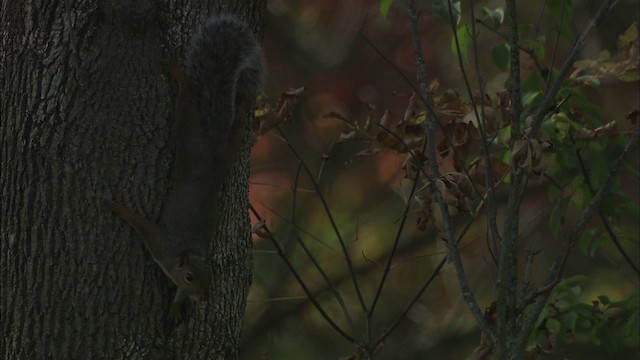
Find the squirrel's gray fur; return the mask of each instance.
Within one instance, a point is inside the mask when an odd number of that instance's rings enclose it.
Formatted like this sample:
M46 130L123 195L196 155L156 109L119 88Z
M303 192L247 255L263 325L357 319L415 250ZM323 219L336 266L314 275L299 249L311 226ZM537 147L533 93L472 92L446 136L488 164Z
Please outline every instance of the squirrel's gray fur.
M185 67L187 89L180 90L187 96L179 96L175 111L176 124L173 136L176 148L173 170L173 186L163 210L162 223L169 232L184 235L199 241L211 239L218 219L218 194L222 181L228 177L230 169L236 159L242 137L247 126L249 111L262 86L264 71L262 51L251 30L243 23L231 17L219 17L208 20L193 37L187 55Z
M193 37L189 49L186 62L186 72L201 97L202 105L206 107L211 100L212 110L233 108L235 103L218 103L226 99L226 94L234 94L245 99L253 101L262 87L264 68L261 49L250 29L243 23L231 17L226 16L212 19L206 22Z
M176 78L181 85L174 109L174 124L170 139L175 149L171 187L160 217L159 226L143 218L121 205L113 203L111 209L136 229L156 262L178 287L171 309L170 318L178 321L181 317L181 303L188 297L194 300L204 299L209 281L209 271L205 257L218 224L220 211L218 202L223 183L230 175L248 125L251 107L262 86L264 69L261 49L254 36L245 24L230 17L219 17L207 21L193 37L188 53L184 72L177 71Z

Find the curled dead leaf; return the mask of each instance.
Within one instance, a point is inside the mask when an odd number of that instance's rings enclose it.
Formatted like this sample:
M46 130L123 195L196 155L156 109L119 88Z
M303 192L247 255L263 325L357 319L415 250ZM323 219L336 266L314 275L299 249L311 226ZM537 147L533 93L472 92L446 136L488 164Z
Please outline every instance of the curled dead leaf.
M584 127L579 129L574 132L572 136L573 140L578 141L591 141L599 139L605 136L612 136L618 134L617 129L617 124L615 120L613 120L604 125L592 130Z
M282 93L279 102L275 108L272 108L265 99L259 97L256 103L256 108L254 113L255 119L253 128L254 144L258 138L274 128L288 119L292 112L298 100L304 91L304 86L296 89L291 89Z
M541 165L542 155L542 147L538 141L534 139L530 140L526 139L522 139L516 141L513 147L512 158L512 163L514 164L517 173L524 173L530 175L540 175L542 171Z

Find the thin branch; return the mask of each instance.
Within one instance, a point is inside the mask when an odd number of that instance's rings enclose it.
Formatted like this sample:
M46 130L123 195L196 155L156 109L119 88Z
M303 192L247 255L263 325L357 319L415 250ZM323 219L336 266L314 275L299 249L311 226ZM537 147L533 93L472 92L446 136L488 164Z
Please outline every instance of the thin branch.
M272 187L276 189L283 190L292 190L288 187L279 185L276 184L263 182L249 181L249 184L252 185L259 186ZM316 193L312 190L306 189L297 189L297 191L301 192L312 193Z
M516 0L507 0L507 16L509 19L509 25L510 65L510 88L512 115L512 121L511 138L513 142L521 138L520 129L520 119L522 112L522 94L521 89L519 45L518 24L516 2Z
M523 304L518 311L520 314L524 308L529 304L525 304L525 299L530 288L532 283L531 278L531 271L533 264L534 257L541 251L537 251L531 246L527 248L526 254L525 267L523 277L523 285L522 285L519 298L520 298Z
M288 225L292 226L297 232L302 234L312 239L316 242L324 247L333 254L337 256L341 256L340 252L332 247L321 239L315 235L306 230L297 224L292 223L290 219L281 214L275 209L266 204L262 203L261 205L271 212L275 216L281 220Z
M418 161L417 165L419 170L416 172L406 206L405 207L393 243L392 248L385 266L384 271L377 290L371 306L367 315L370 319L375 309L380 296L387 277L390 271L392 262L404 227L411 204L417 188L419 176L423 170L423 157L418 157L417 161ZM426 139L423 145L422 152L424 155L426 148ZM400 140L405 146L407 146L404 141ZM413 153L409 151L409 152L413 158ZM386 129L381 124L380 127Z
M537 111L533 116L533 120L529 137L534 139L537 135L544 120L550 109L555 101L556 96L564 81L567 77L582 49L587 36L604 18L609 11L619 0L603 0L598 10L585 27L575 42L572 48L560 70L557 77L552 83L546 91L538 107Z
M556 33L556 37L554 41L554 45L551 59L550 64L550 69L546 84L544 89L545 93L548 91L549 85L552 80L553 74L553 70L555 67L555 59L557 55L559 42L562 30L564 24L566 0L563 0L560 17L560 24L557 24Z
M420 94L420 91L410 79L403 73L401 69L386 57L382 51L375 46L364 34L364 27L366 20L366 16L363 20L362 25L359 32L360 37L372 48L377 55L385 61L388 65L392 67L397 74L404 79L407 84L411 87L416 94ZM425 102L425 99L421 99Z
M545 68L540 64L539 60L532 49L521 45L519 45L518 49L526 54L533 60L536 67L542 74ZM497 30L483 21L481 20L476 20L471 23L478 23L483 26L490 31L498 36L505 41L509 41L508 37Z
M310 180L318 197L322 204L343 252L357 296L364 313L367 314L367 308L365 303L354 271L352 262L344 240L340 232L318 183L316 182L312 173L300 155L291 143L280 127L275 127L279 134L285 141L290 150L298 160L302 166L303 169Z
M388 65L392 67L397 74L410 86L415 94L417 94L425 105L425 112L431 113L443 135L448 145L451 149L457 160L458 158L458 165L460 166L467 177L471 178L469 174L468 168L465 163L461 160L462 158L458 153L458 151L454 145L450 135L445 131L436 113L431 104L431 100L425 99L422 93L408 77L371 42L365 35L363 31L364 25L366 18L365 18L359 33L361 37ZM472 181L472 185L477 192L476 186Z
M465 69L460 49L459 41L452 13L451 2L449 4L450 22L454 36L457 52L459 64L468 93L471 102L477 119L483 119L477 122L484 124L478 127L481 132L483 153L485 169L485 180L488 191L488 195L486 203L487 207L487 214L491 236L493 242L500 241L501 237L497 225L497 211L494 188L493 178L494 178L488 146L486 140L487 137L484 104L481 104L482 113L482 117L479 116L478 110ZM475 70L477 78L481 101L484 101L485 94L479 64L479 60L477 42L477 34L475 24L474 1L470 0L470 8L472 32L472 46L474 54L475 64Z
M322 316L329 324L333 329L350 342L355 342L355 339L349 335L336 324L326 312L308 288L285 254L281 246L266 225L265 225L264 229L268 238L271 240L277 251L279 256L281 257L296 279L309 299L313 304ZM250 209L251 211L259 221L263 221L263 219L254 207L250 203Z
M611 240L618 251L623 257L630 267L640 276L640 270L623 248L616 234L615 234L609 221L601 209L598 209L598 213L601 220ZM580 154L580 148L576 152L576 153L581 170L587 186L592 197L595 193L593 185L589 176L589 173Z
M400 314L396 318L394 322L386 329L383 332L373 345L374 348L384 341L389 334L396 328L410 310L417 302L441 270L448 258L448 255L445 255L436 266L430 275L422 286ZM475 217L471 217L461 232L457 239L456 244L460 243L475 220Z
M543 16L547 1L548 0L544 0L542 3L542 5L538 14L538 15L535 26L536 34L537 35L538 35L540 30L540 26Z
M587 207L583 211L577 223L568 236L563 254L556 260L549 271L544 291L538 291L536 294L537 298L531 307L531 311L525 318L517 338L519 349L524 349L527 343L528 337L533 328L551 293L551 291L560 280L570 253L577 243L578 238L589 222L593 214L598 208L610 190L621 168L632 154L638 150L638 144L640 136L640 127L638 127L611 169L609 175L598 190Z
M355 329L353 321L342 297L333 283L322 267L308 247L303 239L295 230L296 226L295 215L296 214L297 190L300 174L302 167L301 162L297 169L292 190L293 197L292 200L292 223L296 240L312 263L334 295L338 303L342 310L346 320L351 330L352 334L355 334Z
M468 282L453 232L453 222L447 206L443 200L443 196L433 180L439 176L439 166L436 160L435 127L435 120L433 111L429 111L426 123L427 130L428 158L430 159L431 171L430 181L435 200L439 204L444 222L444 234L446 237L449 250L449 254L453 261L463 298L482 330L489 334L493 341L495 339L495 330L485 317L477 302ZM418 73L419 82L422 94L422 98L427 101L430 99L425 63L423 58L421 41L418 29L418 18L415 4L415 0L408 0L409 14L412 32L414 51ZM425 108L429 104L425 102Z
M526 326L519 326L517 320L519 316L515 297L511 295L513 290L518 288L517 266L517 246L519 230L519 214L521 199L526 187L526 177L517 174L512 163L511 168L512 177L504 224L504 239L500 247L499 255L500 263L498 274L498 289L497 300L501 305L497 311L498 332L502 341L497 344L496 352L500 358L506 356L508 351L512 353L521 353L524 349L529 333L548 297L548 292L539 297L533 307L533 311L525 321ZM563 82L568 75L582 47L587 35L602 19L616 0L604 0L595 16L591 20L579 36L564 63L557 77L546 90L543 98L538 107L537 111L533 116L532 126L528 133L528 138L533 139L537 137L542 123L549 112L554 108L555 98ZM508 0L507 9L511 23L512 39L517 40L517 18L515 4L515 0ZM548 283L551 289L558 280L567 258L562 257L560 262L555 264L550 272L556 276L550 276ZM517 345L514 349L513 344L506 344L505 335L514 334L520 329ZM521 94L512 94L512 110L521 107ZM521 138L520 132L515 133L516 128L512 126L512 150L516 140ZM514 116L511 123L519 126L519 117ZM520 66L512 57L512 72L514 66ZM519 87L512 87L512 91L520 91ZM518 46L512 45L512 52Z
M394 330L400 323L404 319L406 315L417 302L439 273L444 265L446 264L448 256L444 256L436 266L426 281L416 294L410 301L400 314L399 314L394 322L387 328L383 332L376 340L373 346L374 348L384 341L388 335L394 331Z
M525 186L523 181L523 175L519 175L513 162L510 167L511 181L509 188L507 205L505 214L503 238L498 250L497 299L497 328L498 340L495 344L498 359L505 359L510 350L510 346L507 342L510 334L515 334L517 330L517 297L516 292L518 288L517 263L517 254L519 230L519 213L521 200ZM512 114L511 123L511 141L510 148L513 153L514 144L522 138L520 127L520 119L522 112L522 100L520 70L518 26L516 0L507 0L507 16L509 20L510 46L510 93Z

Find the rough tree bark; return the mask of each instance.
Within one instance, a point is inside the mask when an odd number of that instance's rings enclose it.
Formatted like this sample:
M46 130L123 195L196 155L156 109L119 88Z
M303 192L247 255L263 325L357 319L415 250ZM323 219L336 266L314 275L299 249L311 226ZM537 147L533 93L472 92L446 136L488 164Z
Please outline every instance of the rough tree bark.
M175 289L153 260L132 228L110 212L104 202L116 200L150 219L157 219L168 190L172 153L168 145L173 98L178 88L169 77L164 64L181 59L191 34L208 14L234 13L257 29L265 2L223 1L210 2L152 1L55 1L49 2L0 0L0 188L0 267L2 285L0 297L0 357L7 359L152 359L237 359L241 324L252 271L251 249L247 211L248 141L230 179L226 182L220 204L224 218L210 248L213 283L206 303L197 306L190 320L167 333L163 324Z

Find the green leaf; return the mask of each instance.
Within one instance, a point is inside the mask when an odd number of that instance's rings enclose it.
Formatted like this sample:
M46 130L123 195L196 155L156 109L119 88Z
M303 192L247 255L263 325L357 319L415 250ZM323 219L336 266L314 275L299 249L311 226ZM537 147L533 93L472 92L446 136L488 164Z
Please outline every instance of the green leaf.
M609 195L604 198L600 206L600 209L603 213L604 214L609 217L617 217L618 207L620 205L618 200L613 197L614 196Z
M539 71L535 71L531 73L531 74L528 78L523 81L522 86L522 90L525 91L539 91L544 88L544 80Z
M540 60L544 59L545 53L545 45L546 39L544 35L540 36L535 39L524 39L521 44L526 48L530 49L536 59Z
M571 198L572 202L580 209L582 208L583 200L584 200L582 196L585 185L584 181L584 177L581 175L576 175L570 183L570 188L573 194Z
M581 234L578 242L578 246L581 252L585 254L587 254L591 245L594 236L597 230L592 228L585 231Z
M540 328L542 323L546 318L548 314L549 310L549 306L545 306L541 312L537 320L536 321L535 327L536 329Z
M579 317L578 313L572 311L562 315L561 320L562 325L565 329L574 330L576 326Z
M544 122L543 122L541 127L543 132L549 137L552 143L556 144L561 142L560 138L556 132L556 126L553 120L548 120ZM559 152L556 154L563 154L563 152ZM556 188L554 186L550 187L550 189ZM551 201L552 200L554 199L550 197ZM555 189L559 192L559 189ZM550 195L551 197L551 193L550 191Z
M582 292L582 290L581 286L577 285L570 288L570 291L572 295L577 296Z
M629 295L629 297L625 300L627 303L627 308L632 309L636 309L636 310L640 308L640 302L639 304L640 298L640 292L636 292Z
M435 14L447 23L450 24L451 22L451 18L449 12L448 0L434 0L432 4L432 9ZM453 14L453 18L455 22L455 26L457 27L460 21L461 17L461 5L460 1L453 1L452 4Z
M596 335L599 339L607 348L608 352L614 352L617 348L617 337L613 334L612 329L608 326L602 326L597 329Z
M633 218L637 219L640 218L640 205L630 202L626 202L623 204L618 204L618 209L621 213Z
M534 54L536 58L541 60L545 58L545 53L546 37L545 35L541 35L537 37L533 47Z
M561 281L560 284L566 287L570 285L584 283L588 278L587 276L583 275L577 275L570 277Z
M495 46L492 50L491 56L494 63L500 70L505 71L509 66L510 61L510 57L509 46L506 44L502 44Z
M576 313L582 318L587 319L591 319L593 315L593 306L581 303L579 303L572 306L572 311Z
M456 31L456 35L452 37L451 42L451 47L453 55L457 55L456 36L457 36L459 47L460 53L464 61L467 61L468 57L468 46L471 40L469 29L465 25Z
M502 8L490 9L486 7L482 7L482 12L485 16L486 18L490 19L495 29L496 28L497 28L503 23L504 19L504 9Z
M606 306L610 304L611 302L611 300L605 295L601 295L597 297L599 298L598 299L602 305Z
M384 18L386 18L390 7L393 2L393 0L381 0L380 3L380 11Z
M528 106L534 103L543 96L541 91L528 91L530 92L525 92L522 97L522 101L524 106Z
M561 29L561 33L565 36L571 39L573 36L570 26L573 16L573 9L571 1L565 0L548 0L547 4L549 11L555 20L557 25L562 24Z
M554 186L550 186L548 192L549 201L550 200L554 201L553 200L557 199L558 196L560 196L560 190L558 187Z
M624 335L629 336L633 336L638 337L640 332L640 311L636 309L630 316L624 329Z
M511 163L511 152L512 151L508 150L506 151L505 151L501 159L501 161L505 164L510 165Z
M615 309L613 308L623 309L627 310L627 304L626 300L623 300L619 301L612 301L608 304L607 309Z
M599 249L607 242L608 238L608 236L603 233L596 237L595 238L592 244L591 250L589 254L592 257L594 257L598 249Z
M554 319L547 319L545 325L546 328L551 332L556 334L560 333L560 331L562 327L562 325L558 320Z
M626 164L624 168L626 168L624 169L636 178L636 179L640 179L640 172L632 166L628 164Z

